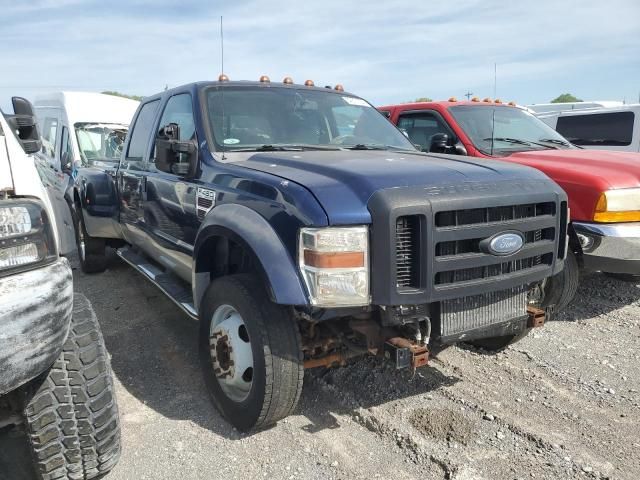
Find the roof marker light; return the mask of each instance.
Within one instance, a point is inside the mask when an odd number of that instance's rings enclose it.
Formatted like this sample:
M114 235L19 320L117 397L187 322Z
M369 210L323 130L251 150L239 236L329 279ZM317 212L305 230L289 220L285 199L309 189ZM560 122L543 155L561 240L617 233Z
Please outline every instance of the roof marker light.
M293 84L294 83L293 78L288 76L283 79L283 83L289 85Z
M507 104L510 106L516 106L516 102L512 101L511 101Z
M487 102L487 103L491 102L491 98L487 97L483 99L483 102Z
M479 97L472 97L471 100L473 102L478 102L480 101Z
M447 100L450 102L457 102L457 98L452 96L453 97L451 97Z
M262 75L259 80L262 83L270 83L270 80L268 76L266 75Z
M336 84L334 88L337 91L344 92L344 88L342 84Z
M313 87L314 85L314 84L313 80L309 80L309 79L305 81L304 85L308 87Z
M502 104L503 103L501 99L498 98L494 100L494 103L498 104Z
M229 81L229 77L225 74L223 73L221 73L218 78L219 83L220 82L224 82Z

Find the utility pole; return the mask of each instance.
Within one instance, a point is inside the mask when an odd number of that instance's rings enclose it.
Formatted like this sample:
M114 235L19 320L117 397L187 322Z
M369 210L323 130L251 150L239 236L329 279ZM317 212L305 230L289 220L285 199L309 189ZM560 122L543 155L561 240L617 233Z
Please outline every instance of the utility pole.
M471 92L469 91L463 96L467 97L467 100L469 100L474 94Z

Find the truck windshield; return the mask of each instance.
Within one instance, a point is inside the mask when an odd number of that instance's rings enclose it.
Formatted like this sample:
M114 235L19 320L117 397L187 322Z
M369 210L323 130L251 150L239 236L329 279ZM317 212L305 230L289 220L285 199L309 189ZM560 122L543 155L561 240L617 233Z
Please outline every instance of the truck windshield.
M127 126L120 124L88 123L75 123L75 128L80 156L83 164L94 163L97 161L115 162L119 161L127 132Z
M504 156L517 151L566 148L572 148L571 144L554 130L531 114L517 107L498 106L494 107L468 105L466 106L454 106L449 108L452 115L477 148L485 154L500 156Z
M224 95L220 87L212 87L206 91L206 106L216 150L233 151L267 151L308 149L313 150L363 149L416 150L409 140L372 106L362 99L329 91L307 90L283 87L231 87L224 87Z

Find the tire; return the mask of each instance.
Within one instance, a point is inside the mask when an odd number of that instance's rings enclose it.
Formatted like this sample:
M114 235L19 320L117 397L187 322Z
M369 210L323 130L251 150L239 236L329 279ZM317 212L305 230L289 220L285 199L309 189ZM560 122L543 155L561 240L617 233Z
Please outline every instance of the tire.
M289 309L275 304L270 301L263 285L251 275L242 274L219 278L211 283L206 292L202 304L200 320L200 358L206 384L214 405L233 426L242 431L264 428L291 414L297 404L302 390L304 369L299 330ZM246 359L251 355L251 363Z
M496 353L505 349L509 346L519 341L528 335L532 328L527 328L519 334L481 339L468 342L466 342L475 347L491 353Z
M120 457L120 426L114 388L109 360L97 319L86 298L76 297L71 325L62 353L48 372L34 381L24 409L24 416L28 440L38 476L42 480L65 479L91 479L104 475L114 467Z
M107 265L106 250L106 244L104 239L92 237L87 233L81 209L77 207L73 214L74 225L78 254L80 261L81 268L84 273L100 273L106 270Z
M547 279L544 286L545 296L541 306L544 308L554 305L554 312L557 313L565 310L576 294L579 283L579 266L575 254L570 250L565 260L564 269L556 275Z

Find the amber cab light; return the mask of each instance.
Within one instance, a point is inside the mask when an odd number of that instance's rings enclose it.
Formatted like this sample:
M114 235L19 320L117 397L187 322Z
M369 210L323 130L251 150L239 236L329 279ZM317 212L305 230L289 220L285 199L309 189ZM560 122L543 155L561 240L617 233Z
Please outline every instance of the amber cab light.
M334 88L337 91L343 92L344 90L344 89L343 85L339 84L336 84Z
M288 76L284 78L283 81L284 84L289 84L289 85L294 83L293 78Z
M225 74L223 73L219 75L218 80L220 82L224 82L229 81L229 77Z
M313 87L314 85L314 81L309 79L305 81L304 85L308 87Z

